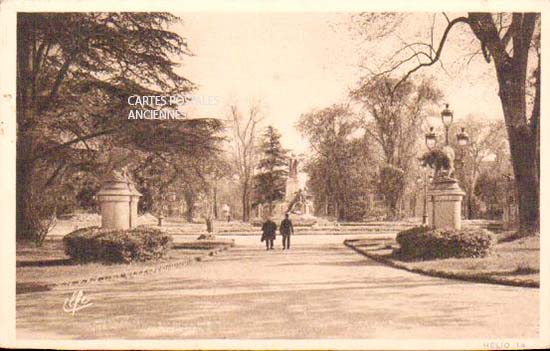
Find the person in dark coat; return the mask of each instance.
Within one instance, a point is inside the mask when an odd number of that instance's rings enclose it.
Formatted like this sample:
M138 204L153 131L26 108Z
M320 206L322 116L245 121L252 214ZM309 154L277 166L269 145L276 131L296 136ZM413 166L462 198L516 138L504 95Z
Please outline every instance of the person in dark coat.
M277 225L268 217L262 226L262 236L261 241L265 240L266 244L266 250L271 250L273 249L273 245L276 235Z
M292 222L289 218L289 214L287 213L284 218L280 224L280 232L282 236L283 246L283 250L286 249L290 249L290 238L291 234L294 234L294 231Z

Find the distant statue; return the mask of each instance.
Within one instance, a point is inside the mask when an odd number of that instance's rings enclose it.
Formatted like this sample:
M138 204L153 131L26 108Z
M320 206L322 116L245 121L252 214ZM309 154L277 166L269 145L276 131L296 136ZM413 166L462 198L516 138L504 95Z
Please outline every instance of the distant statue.
M295 156L294 153L291 157L289 165L289 177L294 179L297 178L298 170L298 161Z
M305 191L303 189L299 189L294 195L293 199L292 199L288 205L286 212L289 213L293 213L295 209L294 208L297 204L301 204L305 207L307 203L307 199Z

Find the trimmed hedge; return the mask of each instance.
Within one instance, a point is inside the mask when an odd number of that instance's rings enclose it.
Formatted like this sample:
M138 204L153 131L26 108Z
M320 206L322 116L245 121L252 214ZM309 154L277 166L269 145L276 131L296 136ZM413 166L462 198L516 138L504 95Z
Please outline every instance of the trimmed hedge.
M407 260L426 260L448 258L474 258L487 256L496 240L494 234L487 230L479 228L465 228L461 230L448 229L444 228L436 229L431 229L424 226L409 229L398 233L396 240L400 247L395 253L399 258Z
M63 241L65 248L65 253L75 260L81 262L89 262L96 261L108 263L128 263L134 261L144 261L161 258L172 246L172 237L155 228L140 227L128 230L107 230L96 227L87 227L72 232L63 237Z

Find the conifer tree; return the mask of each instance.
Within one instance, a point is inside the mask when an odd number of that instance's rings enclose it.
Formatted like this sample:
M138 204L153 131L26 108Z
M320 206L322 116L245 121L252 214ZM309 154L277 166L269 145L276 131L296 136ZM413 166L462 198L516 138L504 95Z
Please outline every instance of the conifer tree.
M263 140L260 147L261 155L257 168L259 173L255 176L254 183L254 188L256 196L256 204L269 204L269 213L271 216L273 209L273 203L278 200L284 197L286 179L288 175L287 164L288 164L287 151L282 146L280 141L281 135L274 127L268 126L263 136Z

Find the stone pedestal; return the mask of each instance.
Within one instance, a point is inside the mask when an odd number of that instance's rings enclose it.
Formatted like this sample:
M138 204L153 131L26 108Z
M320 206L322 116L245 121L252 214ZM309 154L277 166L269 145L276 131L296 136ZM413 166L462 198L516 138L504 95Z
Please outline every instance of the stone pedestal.
M432 228L451 228L459 230L461 229L461 205L463 197L466 194L460 188L457 181L451 178L443 178L445 179L436 180L432 187L428 190L427 197L428 226Z
M136 189L132 182L114 173L105 180L103 185L97 196L100 203L101 213L101 227L107 229L129 229L137 226L137 207L139 199L141 195Z

